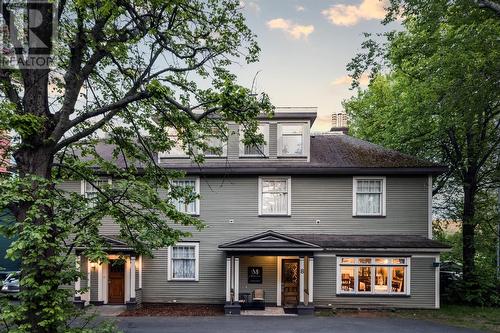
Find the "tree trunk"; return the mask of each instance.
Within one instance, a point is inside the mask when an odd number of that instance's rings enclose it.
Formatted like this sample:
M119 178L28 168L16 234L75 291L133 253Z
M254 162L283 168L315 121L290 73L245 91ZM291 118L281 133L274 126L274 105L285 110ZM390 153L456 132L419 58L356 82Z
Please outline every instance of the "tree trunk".
M475 174L468 174L465 178L464 186L463 217L462 215L463 226L462 230L463 234L463 277L466 282L471 282L475 281L475 255L476 251L475 246L475 200L477 185Z
M54 304L51 293L41 292L41 288L57 289L59 285L57 257L59 253L51 246L41 250L40 243L33 241L26 244L22 252L22 262L21 279L29 275L34 281L21 286L20 302L28 309L21 324L27 324L31 327L28 331L36 333L48 333L57 331L57 325L41 326L47 316L47 304ZM35 230L43 234L43 242L50 244L57 244L58 229L50 222L54 210L49 205L36 207L43 212L46 217L27 219L28 213L34 206L36 200L45 197L39 192L49 185L33 180L28 189L33 197L33 201L21 201L13 211L18 221L30 230ZM53 147L41 146L35 147L27 145L20 149L14 154L19 172L21 178L33 175L50 180L53 158ZM49 230L44 230L47 226Z

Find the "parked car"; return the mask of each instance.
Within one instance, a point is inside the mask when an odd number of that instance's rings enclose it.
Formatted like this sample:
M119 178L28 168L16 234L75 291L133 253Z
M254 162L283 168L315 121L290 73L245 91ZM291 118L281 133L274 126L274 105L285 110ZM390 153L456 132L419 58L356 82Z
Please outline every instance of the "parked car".
M462 264L451 261L443 261L440 266L440 277L441 291L446 291L448 287L450 287L453 283L462 279Z
M20 288L19 287L19 278L20 272L14 272L10 274L9 274L5 280L4 281L1 290L2 293L14 294L19 292Z

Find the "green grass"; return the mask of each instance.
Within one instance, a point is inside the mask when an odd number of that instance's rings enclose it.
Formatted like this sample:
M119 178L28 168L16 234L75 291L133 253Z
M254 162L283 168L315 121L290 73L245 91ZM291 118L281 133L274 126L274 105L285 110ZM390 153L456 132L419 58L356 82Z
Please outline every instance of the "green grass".
M447 305L438 310L366 310L362 311L344 310L325 310L317 312L316 315L323 316L331 316L376 317L403 318L407 319L426 320L454 326L471 328L481 330L487 332L500 333L500 308L494 308L484 307L486 308L454 305Z
M452 305L447 305L438 310L412 310L414 311L404 310L395 312L396 316L404 318L411 318L429 320L456 326L472 328L490 332L500 333L500 308L476 307Z

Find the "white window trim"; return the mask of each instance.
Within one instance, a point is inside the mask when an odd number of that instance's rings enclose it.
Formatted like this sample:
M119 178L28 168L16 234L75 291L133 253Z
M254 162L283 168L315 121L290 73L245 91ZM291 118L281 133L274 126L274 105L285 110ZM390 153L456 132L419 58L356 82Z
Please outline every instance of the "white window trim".
M355 216L380 216L385 217L386 215L386 176L353 176L352 193L352 215ZM358 180L382 180L382 193L381 214L357 214L357 184Z
M167 263L168 270L167 268L168 274L168 281L199 281L199 243L197 242L179 242L174 245L177 246L194 246L195 248L195 278L173 278L172 261L172 246L168 246L168 265Z
M198 196L200 196L201 192L200 191L200 178L198 177L187 177L185 178L174 179L172 180L173 182L178 181L195 181L195 191ZM200 198L198 197L195 201L195 203L196 209L194 213L190 213L186 212L185 214L188 214L194 216L199 216L200 214Z
M265 123L259 123L259 126L261 126L265 129L263 129L264 141L265 139L264 152L263 150L264 155L260 154L245 154L245 145L242 141L244 137L244 127L240 125L239 134L239 156L242 157L257 157L261 158L265 157L269 157L269 130L270 126L267 122Z
M299 157L307 157L309 161L310 151L310 122L299 121L293 122L295 121L288 121L284 122L277 122L277 156L284 158L290 157L288 158ZM290 154L282 154L282 147L283 143L282 136L282 125L299 125L301 124L303 125L303 144L304 142L303 150L303 154L298 155Z
M267 176L265 177L259 177L258 182L258 216L291 216L291 176L283 176L271 177ZM262 184L263 180L287 180L287 213L274 213L276 214L268 213L262 213L262 188L263 190Z
M158 163L162 162L163 159L177 159L175 158L181 159L185 159L189 158L189 155L187 153L181 154L171 154L171 151L167 151L169 152L158 152Z
M158 152L158 163L161 163L162 158L163 159L174 159L178 158L185 159L191 157L184 151L183 150L183 154L172 154L172 150L168 150L170 151L166 151ZM174 137L177 139L173 141L178 141L178 136L177 131L176 131L172 128L171 128L167 131L167 135L170 139L170 137Z
M222 145L222 153L220 154L213 153L209 151L203 151L203 153L204 157L209 158L226 158L227 156L228 150L229 138L230 134L227 134L227 140L222 139L224 138L212 136L214 138L216 138L221 141Z
M429 175L428 178L428 185L427 183L428 189L428 204L427 202L428 208L428 238L431 239L433 238L432 231L433 208L433 194L432 196L433 190L433 179L431 175Z
M410 296L411 280L411 258L403 256L399 257L387 256L386 257L382 256L375 257L371 256L337 256L336 261L336 293L344 295L367 296L379 295L388 296ZM341 266L350 266L355 267L354 272L354 285L358 286L358 266L367 266L374 267L378 266L389 267L405 267L405 273L404 280L405 292L392 292L392 271L389 269L388 276L388 286L391 286L388 291L381 292L379 291L375 291L375 274L371 273L371 283L372 287L370 292L348 291L343 291L341 288L342 281L341 280ZM388 258L386 259L400 258L405 259L405 264L375 264L374 262L375 258ZM362 264L358 263L358 258L371 258L373 263L369 264ZM355 263L351 264L347 263L341 264L343 258L355 258Z
M81 180L81 195L85 197L87 197L86 194L86 185L87 181L85 180ZM108 185L112 186L112 178L108 177L103 178L98 180L103 180L103 181L107 179Z

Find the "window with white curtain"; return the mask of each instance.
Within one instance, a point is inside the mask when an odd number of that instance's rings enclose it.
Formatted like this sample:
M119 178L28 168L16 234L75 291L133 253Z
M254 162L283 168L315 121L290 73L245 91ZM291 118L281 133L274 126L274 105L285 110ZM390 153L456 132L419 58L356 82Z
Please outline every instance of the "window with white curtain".
M346 294L370 295L375 294L404 295L409 295L409 283L410 279L408 278L410 262L410 258L376 257L337 257L337 293Z
M168 264L168 280L198 281L199 263L199 243L188 243L184 242L182 243L178 243L174 246L169 247L168 252L169 263Z
M112 182L111 179L100 179L90 182L86 181L82 181L82 194L83 194L85 198L89 199L89 204L93 206L97 202L97 198L99 193L99 190L102 189L107 186L111 186Z
M244 130L243 125L240 129L240 156L244 156L263 157L269 156L269 123L261 123L258 127L256 134L262 134L264 138L265 143L257 145L252 144L248 145L244 144L242 141L244 137Z
M291 199L290 195L291 189L291 177L278 177L274 178L262 177L259 180L259 215L290 215L291 207Z
M353 216L385 216L385 177L353 177Z
M306 132L307 124L303 123L278 123L278 156L306 156Z
M183 198L178 198L176 199L172 198L172 202L175 206L178 211L184 213L195 215L199 215L199 198L189 202ZM194 179L180 179L172 181L172 185L176 187L188 188L191 189L192 193L198 195L200 194L199 178Z

